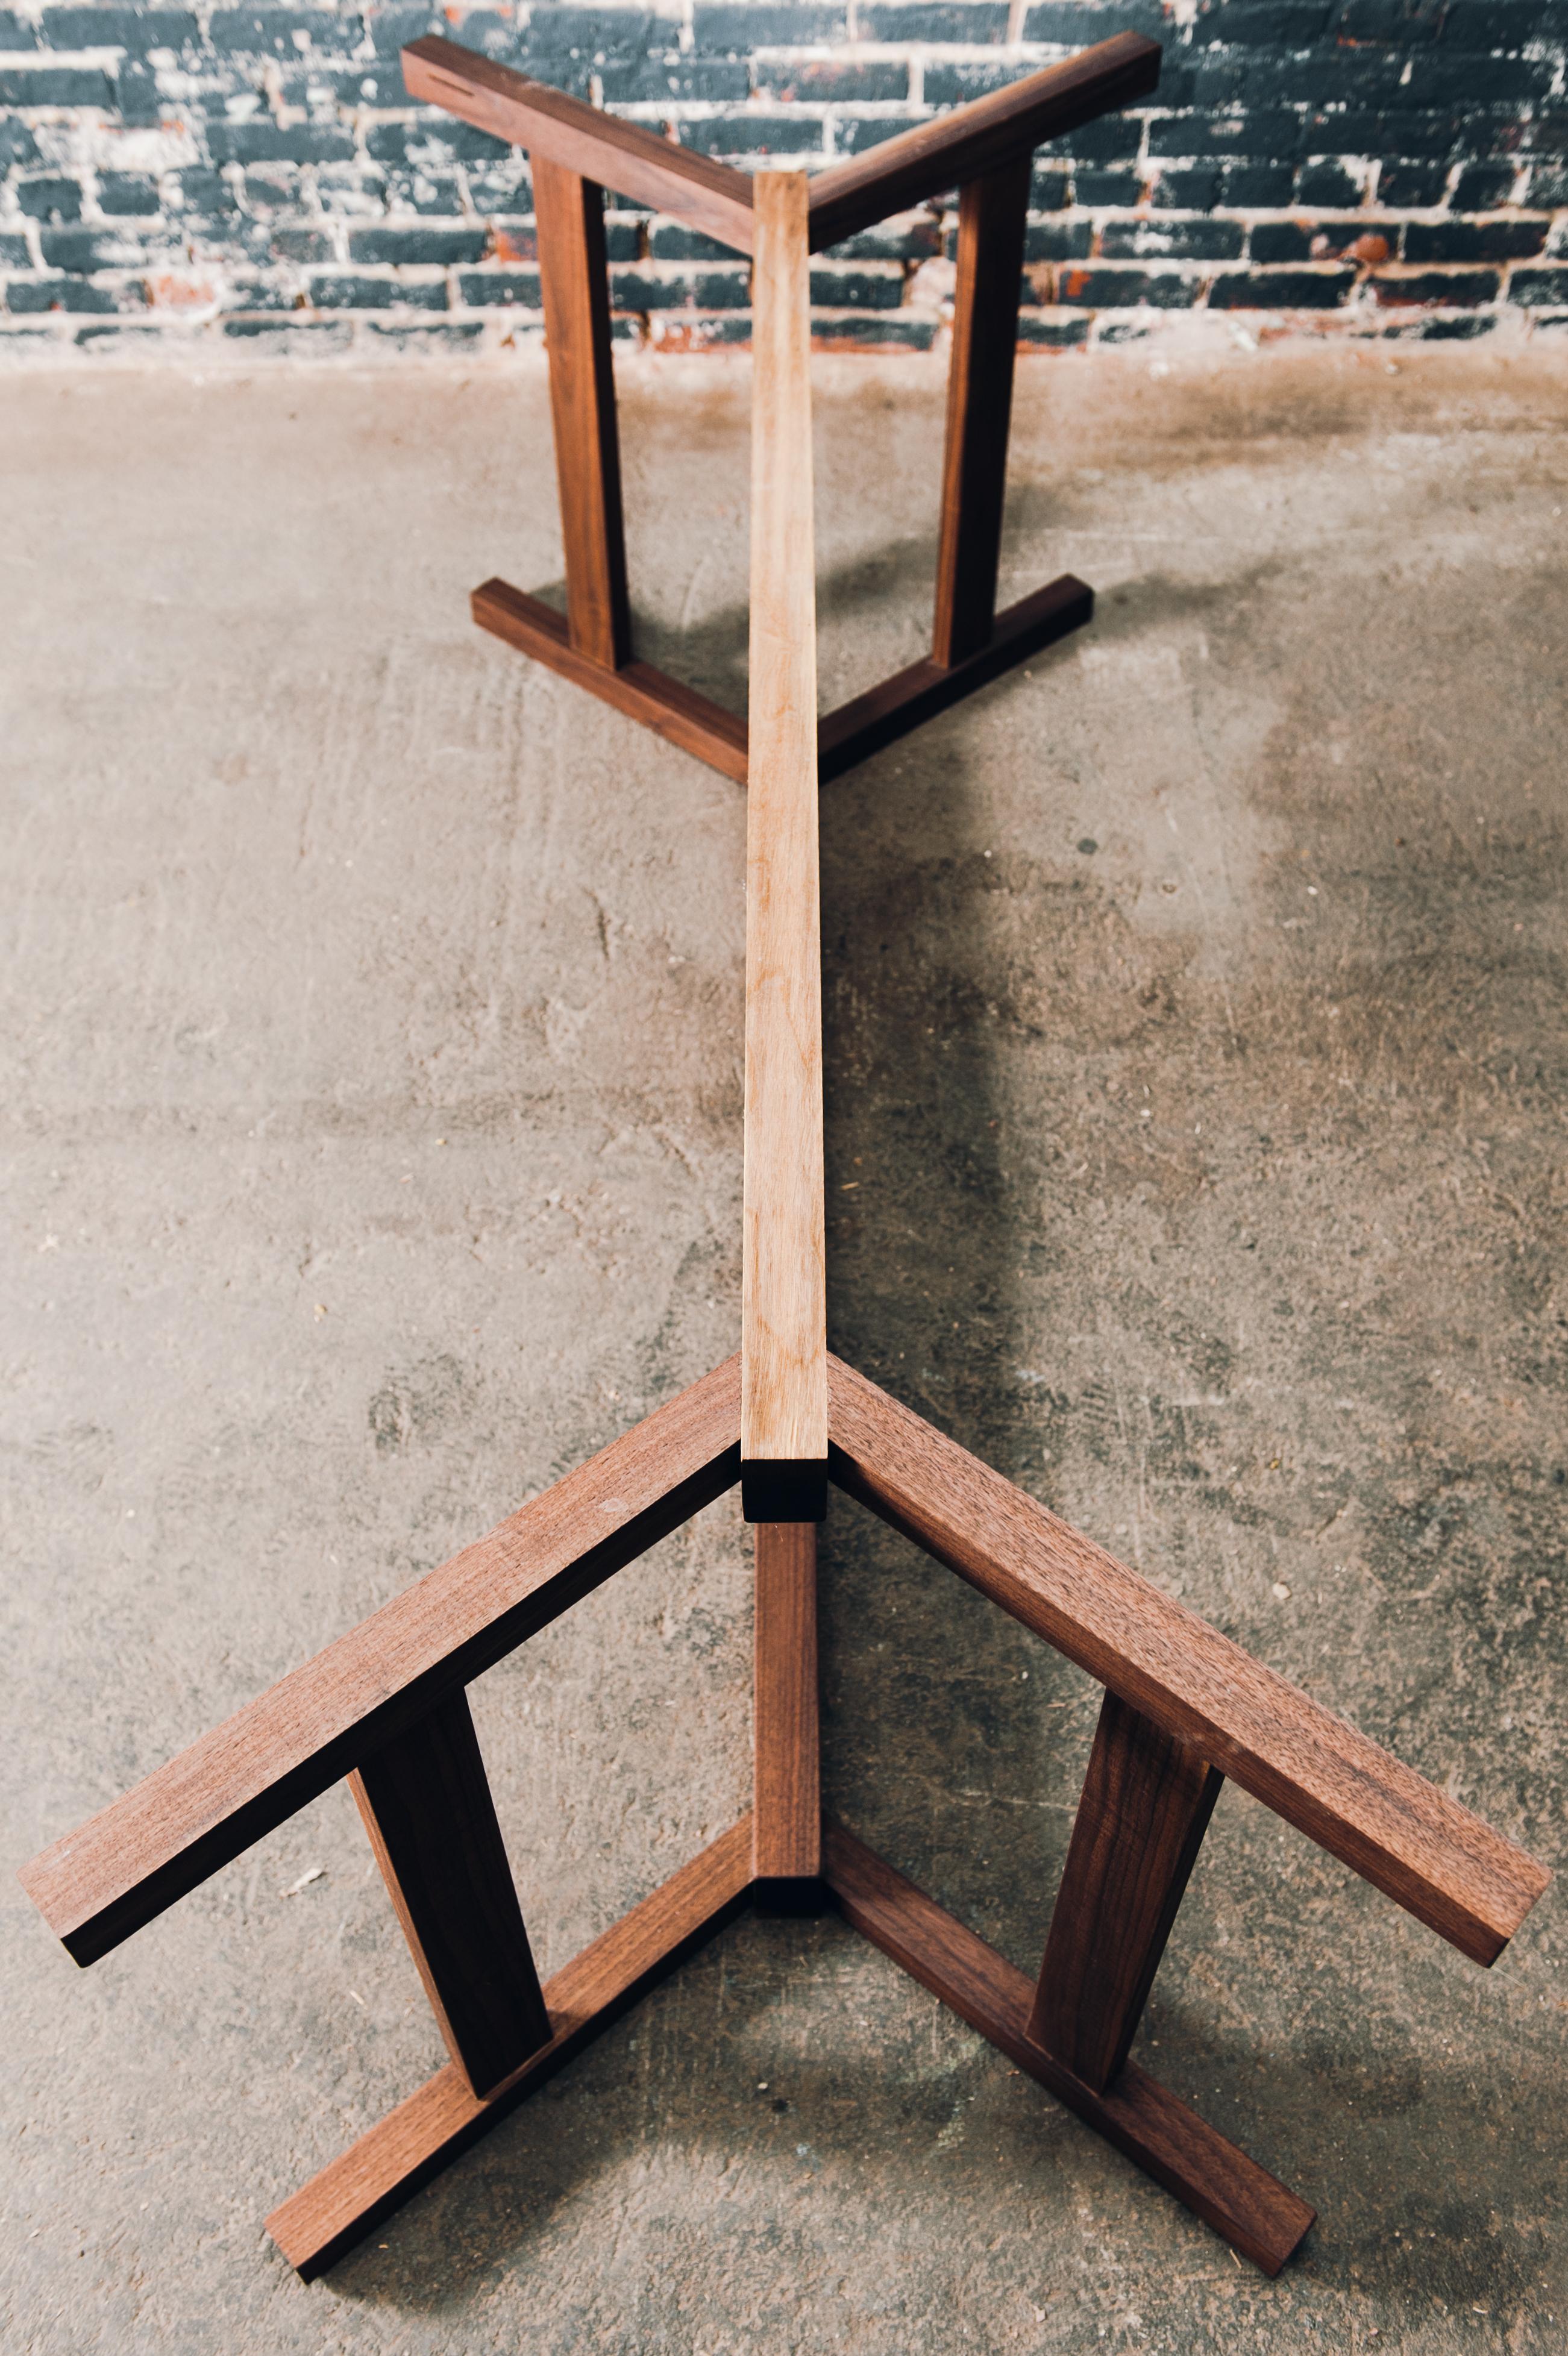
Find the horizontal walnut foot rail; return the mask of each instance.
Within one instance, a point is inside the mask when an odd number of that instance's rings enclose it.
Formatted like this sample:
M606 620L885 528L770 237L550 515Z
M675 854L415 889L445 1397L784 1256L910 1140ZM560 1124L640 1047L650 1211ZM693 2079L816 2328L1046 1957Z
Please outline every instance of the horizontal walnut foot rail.
M948 668L925 657L819 721L819 783L830 782L1092 619L1095 593L1069 573L998 614L984 645ZM748 730L746 721L646 661L631 660L614 670L593 662L574 649L565 617L542 601L496 578L471 593L472 617L481 626L743 786L748 778Z
M499 2119L744 1905L810 1912L824 1901L1251 2260L1276 2272L1312 2222L1307 2207L1126 2058L1221 1777L1228 1774L1472 1957L1493 1962L1550 1879L1524 1852L838 1360L828 1359L831 1478L1101 1682L1107 1693L1038 1979L1033 1982L818 1810L814 1530L808 1523L757 1528L756 1803L748 1815L540 1989L461 1687L740 1479L739 1361L719 1367L35 1859L20 1877L41 1913L81 1963L101 1956L337 1780L349 1779L453 2061L272 2216L269 2230L301 2273L319 2273Z
M485 629L738 782L747 782L746 723L632 654L602 203L605 187L655 207L755 261L753 319L762 319L767 182L678 146L439 37L425 37L403 51L408 91L531 152L566 579L566 615L497 578L472 592L473 618ZM1068 574L998 615L995 609L1032 156L1039 144L1151 93L1158 79L1159 47L1137 35L1124 33L811 177L804 189L800 261L897 212L960 188L957 268L930 655L820 722L819 783L827 783L1091 619L1092 591Z

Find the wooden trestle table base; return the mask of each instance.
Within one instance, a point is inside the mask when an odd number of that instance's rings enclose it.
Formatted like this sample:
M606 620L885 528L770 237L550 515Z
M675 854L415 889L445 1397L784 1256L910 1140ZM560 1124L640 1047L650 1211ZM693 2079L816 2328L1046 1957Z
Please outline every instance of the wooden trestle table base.
M477 593L478 617L515 643L749 785L742 1351L32 1861L22 1881L75 1960L90 1965L339 1779L349 1779L451 2057L446 2066L273 2214L269 2231L303 2276L325 2270L746 1904L801 1913L830 1906L1258 2266L1277 2273L1312 2222L1312 2210L1128 2058L1132 2040L1222 1780L1228 1776L1478 1963L1493 1963L1550 1878L1520 1849L838 1360L825 1344L817 789L825 778L1089 615L1090 592L1062 581L997 618L992 607L1028 155L1038 140L1152 88L1158 51L1124 36L809 182L801 173L734 174L435 39L405 51L409 88L532 150L567 552L568 619L499 583ZM464 1694L468 1683L737 1482L757 1528L753 1811L541 1987ZM1037 1978L1002 1957L821 1809L814 1527L830 1483L897 1528L1103 1685L1106 1696ZM936 636L931 658L816 726L810 410L809 251L958 181L964 194ZM755 256L750 726L629 658L598 185L662 207Z

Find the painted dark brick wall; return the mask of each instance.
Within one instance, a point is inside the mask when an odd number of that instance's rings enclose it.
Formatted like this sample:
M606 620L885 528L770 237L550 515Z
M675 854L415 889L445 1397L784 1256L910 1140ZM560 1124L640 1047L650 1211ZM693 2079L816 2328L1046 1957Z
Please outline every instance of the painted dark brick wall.
M1568 325L1568 0L653 0L653 5L55 5L19 0L0 11L0 350L170 337L326 350L514 342L540 332L529 170L521 154L406 99L397 59L403 42L434 29L692 145L744 165L785 156L808 167L845 155L1122 28L1159 38L1166 59L1155 101L1040 152L1026 265L1023 341L1047 351L1189 329L1257 338L1283 331L1401 337L1523 336ZM890 222L817 261L811 285L822 340L845 348L928 348L940 334L950 292L953 220L936 206ZM671 349L743 343L750 331L745 263L670 220L618 205L607 221L618 333Z

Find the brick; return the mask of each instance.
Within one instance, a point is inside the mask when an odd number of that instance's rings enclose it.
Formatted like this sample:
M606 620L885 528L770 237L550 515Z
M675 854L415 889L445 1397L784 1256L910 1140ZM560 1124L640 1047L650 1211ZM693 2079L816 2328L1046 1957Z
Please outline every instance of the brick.
M1152 186L1152 203L1161 209L1209 210L1219 201L1222 176L1219 166L1212 165L1165 169L1157 175Z
M319 310L383 309L400 305L426 309L446 310L447 302L445 282L411 282L386 277L342 273L311 276L308 292L313 306Z
M1225 220L1200 219L1177 221L1146 220L1106 222L1101 233L1101 252L1107 259L1232 260L1241 257L1245 235L1242 223Z
M1540 210L1568 207L1568 166L1536 163L1530 169L1527 194L1530 204Z
M927 5L861 5L856 19L861 39L885 43L960 44L972 45L1000 43L1007 38L1009 10L1004 0L927 0Z
M43 220L73 221L81 218L81 194L80 184L76 179L61 176L48 176L22 180L16 184L16 193L21 210L32 218Z
M748 110L743 114L682 125L682 144L697 152L719 155L744 154L808 154L822 151L822 124L816 118Z
M1058 318L1026 310L1020 316L1018 327L1020 343L1054 349L1080 348L1088 342L1090 322L1082 318Z
M470 345L484 333L484 323L448 318L403 321L371 316L365 323L369 334L376 339L402 348L459 348Z
M908 101L909 87L909 68L900 61L840 62L830 59L784 62L757 60L753 69L759 95L779 102L888 103Z
M1448 177L1446 166L1426 162L1412 162L1398 159L1382 163L1377 183L1378 202L1383 206L1406 209L1426 209L1442 203Z
M285 127L264 119L246 123L209 123L207 142L214 164L317 163L351 160L354 153L353 136L348 130L329 125L306 123Z
M1197 114L1155 121L1149 125L1149 151L1152 155L1180 157L1244 157L1276 163L1300 152L1303 127L1296 115L1280 109L1259 109L1238 116Z
M895 318L882 313L813 321L812 341L819 345L877 348L893 348L921 351L929 350L935 339L935 324L914 317Z
M1058 300L1062 304L1090 310L1129 308L1144 305L1162 309L1192 308L1202 289L1198 278L1134 269L1114 270L1090 265L1083 268L1066 266L1058 273Z
M1463 270L1459 271L1397 273L1371 273L1368 282L1379 304L1389 306L1434 305L1458 306L1495 301L1501 284L1500 275L1496 270Z
M1353 173L1338 161L1320 158L1303 166L1297 177L1295 198L1303 205L1316 209L1355 209L1366 200L1366 170Z
M1461 171L1450 198L1451 208L1456 214L1491 210L1509 203L1517 173L1515 166L1508 162L1468 164Z
M777 0L768 0L766 5L696 5L693 16L693 43L698 53L748 56L759 47L794 48L848 40L847 6L835 5L777 5Z
M237 198L220 173L200 166L181 168L175 176L177 210L211 217L233 213L237 209Z
M1510 300L1528 309L1553 307L1568 304L1568 264L1513 271L1510 277L1509 292Z
M891 117L868 117L841 118L834 128L837 151L842 155L860 153L908 130L928 118L909 114Z
M1348 297L1358 273L1352 269L1320 272L1285 270L1228 274L1215 278L1208 303L1213 309L1327 309L1339 307Z
M1036 166L1031 179L1030 209L1039 212L1051 212L1066 209L1071 199L1071 183L1067 171Z
M244 55L296 57L303 46L321 55L340 54L357 46L361 35L360 16L297 7L256 8L241 6L215 8L209 23L209 41L219 56Z
M0 171L16 165L27 165L38 161L39 152L31 131L25 125L13 120L0 119Z
M1026 236L1025 261L1030 263L1086 260L1091 252L1092 231L1090 223L1081 220L1070 222L1034 222L1028 225Z
M147 258L143 246L134 239L114 232L79 227L44 230L40 238L41 257L48 267L83 275L109 270L139 267Z
M1540 0L1452 0L1443 17L1441 38L1444 47L1466 51L1516 51L1535 39L1543 28L1550 11Z
M367 9L365 18L377 56L394 58L407 43L429 34L446 33L449 38L452 31L438 5L394 6Z
M30 256L25 236L14 231L0 232L0 266L7 269L25 270L30 267Z
M27 107L63 107L93 106L108 111L113 104L113 90L108 77L98 70L58 67L41 63L38 66L19 65L0 68L0 104Z
M1037 70L1032 62L1022 60L1015 62L1001 60L991 62L932 61L927 66L923 80L927 105L939 108L966 104L978 98L1007 87Z
M144 175L108 172L101 175L99 181L99 205L103 211L114 215L145 216L158 213L161 209L159 193L156 183Z
M1322 0L1211 0L1199 11L1193 33L1194 45L1228 44L1305 49L1326 31L1334 10Z
M377 123L368 131L366 153L376 162L430 168L440 163L471 163L509 160L513 153L506 143L448 116L436 121L421 120L413 123Z
M691 59L675 56L605 65L600 74L606 105L650 103L670 101L738 104L749 96L750 76L747 66L739 60Z
M27 280L12 279L5 288L6 308L14 315L33 315L51 312L108 314L143 306L145 296L139 288L116 289L95 285L80 277L42 278Z
M282 354L296 350L315 358L327 351L351 349L353 330L346 320L313 321L296 314L287 320L261 318L232 318L222 321L221 332L225 337L249 340L260 346L270 345Z
M1044 5L1032 5L1026 11L1023 37L1029 42L1053 45L1073 50L1090 46L1118 32L1133 31L1151 38L1163 39L1170 35L1170 20L1157 0L1044 0Z
M349 246L351 260L366 264L446 266L478 262L484 256L489 234L482 226L443 227L413 226L374 226L350 230Z
M918 262L940 254L944 249L944 231L940 222L931 218L918 218L899 228L875 227L824 250L822 258L826 262L867 260L908 261Z
M1495 316L1482 314L1473 316L1426 320L1422 323L1419 332L1421 340L1472 340L1493 331L1498 323Z
M811 304L832 308L896 309L902 305L904 284L902 274L878 274L864 271L814 267L810 275Z
M1401 95L1412 107L1457 105L1467 110L1485 103L1517 102L1550 93L1556 68L1551 59L1482 56L1441 50L1415 55L1408 82L1402 85Z
M1335 32L1337 38L1363 45L1377 43L1395 44L1407 48L1420 42L1435 40L1441 23L1441 0L1347 0L1335 17Z
M9 10L0 10L0 50L14 52L32 49L38 45L34 25L27 19L20 17Z
M727 262L733 260L732 250L707 237L679 223L660 220L650 232L650 253L653 260L677 262L698 261Z
M1494 262L1537 257L1544 249L1550 223L1544 220L1500 220L1487 221L1449 220L1432 223L1412 222L1406 230L1405 257L1412 262Z
M45 8L42 22L48 45L58 50L117 48L134 57L144 57L154 51L194 48L199 41L199 26L194 12L174 8L60 6Z
M1294 173L1289 164L1240 164L1224 166L1221 172L1221 202L1226 208L1251 210L1281 207L1290 202L1294 188Z
M1368 220L1364 217L1356 220L1322 223L1309 221L1260 222L1252 225L1248 246L1251 259L1263 264L1348 258L1366 264L1380 264L1396 256L1401 231L1398 222Z
M542 305L537 271L460 272L457 282L459 302L470 307L520 307L537 311Z
M267 258L297 265L332 264L338 258L330 231L301 223L284 222L263 227L255 241L258 251Z
M1126 162L1138 156L1142 144L1144 126L1138 119L1123 114L1103 116L1055 141L1046 143L1037 153L1036 164L1047 158L1068 157L1079 164L1105 165Z
M576 6L553 0L529 12L525 47L532 57L579 57L591 61L621 61L677 49L678 27L650 13L624 7Z
M219 303L220 314L273 312L294 309L298 299L293 291L265 278L239 275L230 279Z
M1102 171L1079 167L1073 174L1074 198L1078 205L1091 209L1113 208L1131 209L1142 200L1143 181L1136 172Z

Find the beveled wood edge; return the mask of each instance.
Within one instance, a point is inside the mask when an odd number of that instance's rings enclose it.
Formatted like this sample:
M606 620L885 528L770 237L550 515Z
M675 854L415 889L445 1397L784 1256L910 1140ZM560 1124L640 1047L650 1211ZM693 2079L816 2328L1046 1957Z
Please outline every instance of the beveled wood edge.
M1073 575L1066 573L999 613L987 646L947 669L925 657L822 717L819 723L819 784L825 785L1090 621L1095 592ZM491 578L471 592L471 615L478 626L635 720L744 787L747 783L747 721L650 664L635 659L615 671L596 664L572 649L564 617L553 607L499 578Z
M849 1923L962 2018L965 2021L1268 2275L1277 2275L1315 2221L1314 2210L1157 2082L1130 2062L1104 2093L1096 2093L1029 2039L1026 2030L1036 1990L1033 1982L831 1816L824 1821L824 1878L829 1893Z
M745 254L752 249L752 197L750 176L691 149L675 145L645 125L607 112L439 36L426 36L406 45L401 53L404 80L410 98L440 107L498 138L549 157L606 188L656 209Z
M45 1921L81 1965L94 1962L353 1769L361 1758L498 1661L735 1484L740 1475L738 1357L732 1357L540 1494L497 1529L439 1566L25 1865L17 1877Z
M457 2065L450 2062L274 2211L264 2227L283 2255L306 2281L317 2277L506 2116L742 1909L751 1884L752 1819L749 1813L618 1922L544 1985L543 1996L553 2030L552 2038L485 2098L474 2096Z
M830 1473L835 1483L980 1591L1464 1953L1485 1966L1494 1963L1552 1878L1539 1861L1359 1730L1095 1544L830 1352ZM1046 1574L1019 1565L973 1536L977 1503L1014 1518L1013 1554L1026 1547L1048 1561L1059 1592L1052 1595ZM1060 1591L1093 1570L1106 1581L1105 1627ZM1265 1687L1273 1710L1252 1708L1251 1733L1230 1697L1249 1678ZM1302 1739L1316 1745L1316 1784L1303 1781ZM885 1468L893 1451L901 1450L902 1472L890 1482ZM1182 1665L1189 1692L1172 1675L1172 1663ZM1107 1629L1120 1617L1120 1643Z
M1162 53L1158 43L1127 31L875 145L813 177L810 199L810 249L818 252L1079 126L1153 92L1158 82Z

